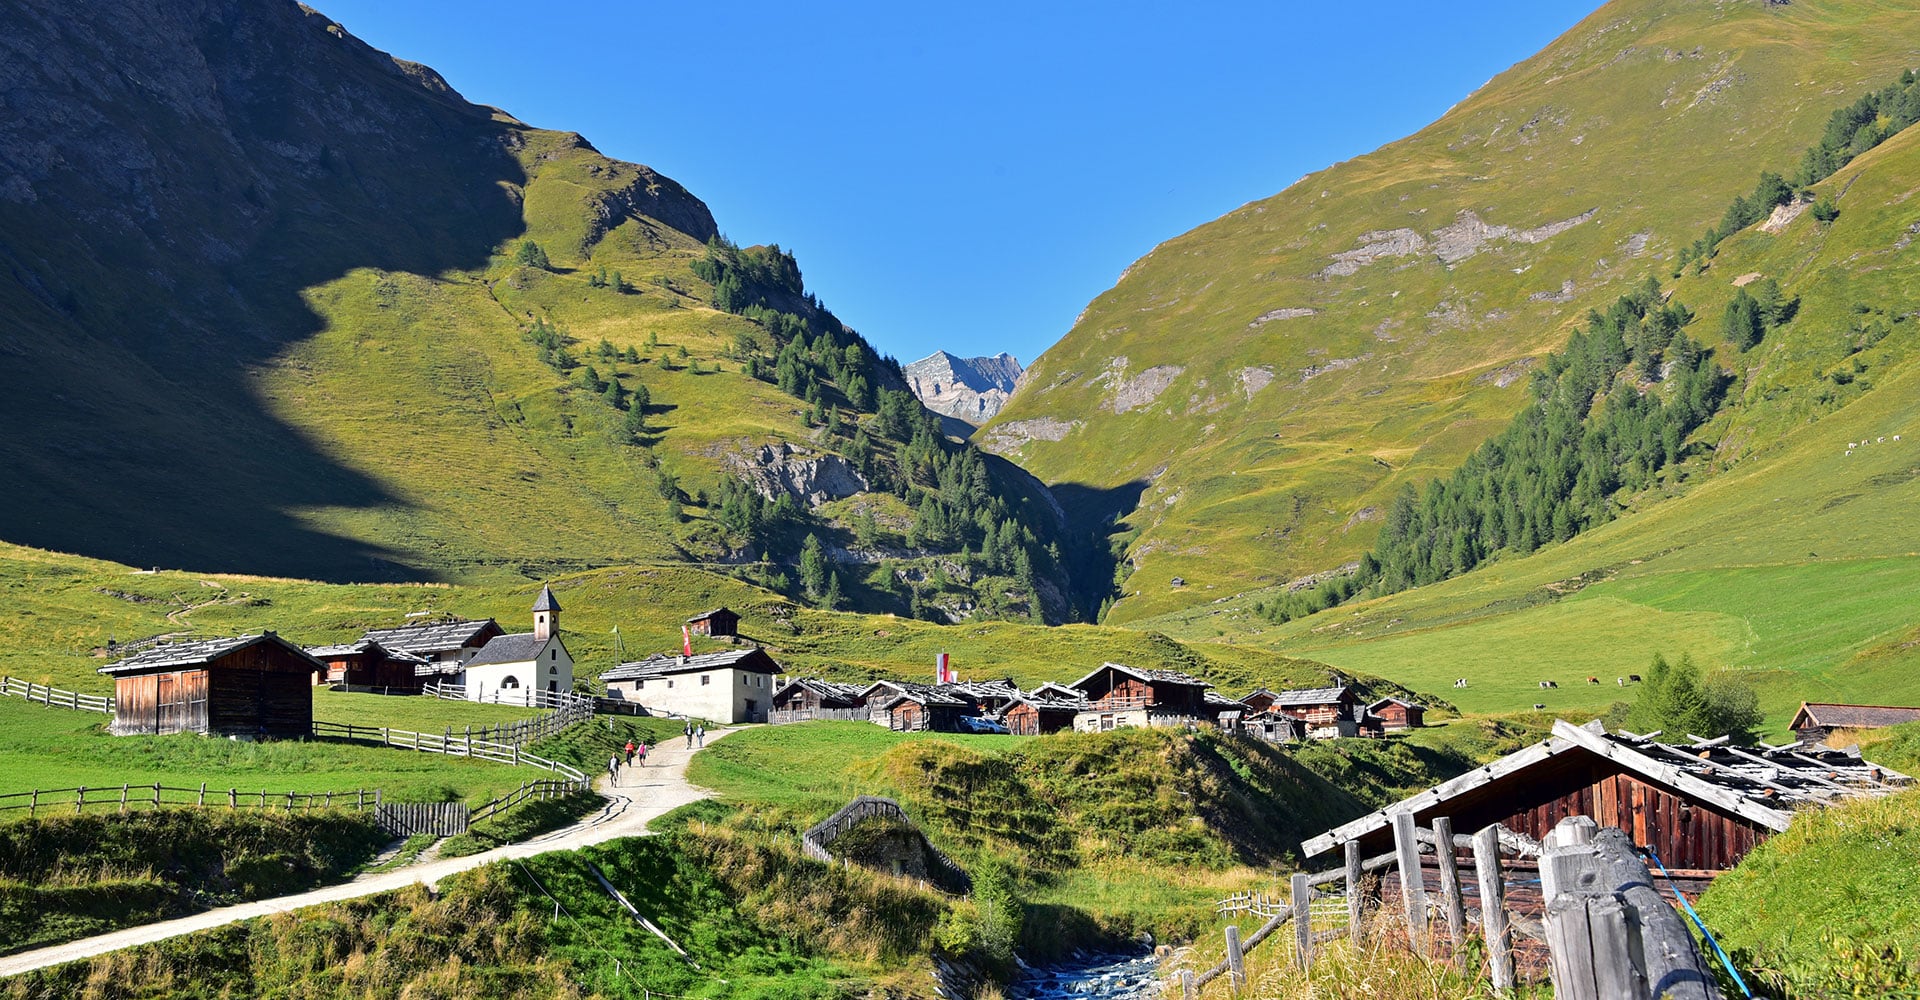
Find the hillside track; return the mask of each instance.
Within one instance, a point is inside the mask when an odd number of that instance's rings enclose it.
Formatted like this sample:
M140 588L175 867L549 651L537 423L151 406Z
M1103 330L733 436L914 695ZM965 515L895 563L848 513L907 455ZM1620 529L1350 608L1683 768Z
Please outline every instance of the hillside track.
M432 887L448 876L495 862L523 858L552 851L575 850L618 838L649 835L647 824L678 807L710 797L712 792L689 784L684 773L695 752L668 739L649 752L646 764L623 770L619 786L610 785L603 774L594 786L607 800L602 810L572 825L519 843L460 858L439 859L321 889L225 907L187 917L140 926L0 958L0 978L75 961L126 948L143 945L259 917L396 890L415 883ZM707 732L708 743L738 730L722 729Z

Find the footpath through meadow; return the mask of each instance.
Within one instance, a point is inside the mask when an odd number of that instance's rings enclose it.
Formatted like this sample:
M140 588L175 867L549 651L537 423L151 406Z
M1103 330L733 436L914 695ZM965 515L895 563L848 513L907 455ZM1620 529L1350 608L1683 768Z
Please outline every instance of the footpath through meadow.
M466 857L434 860L316 890L229 906L186 917L134 927L58 945L0 957L0 978L255 918L321 904L378 894L418 883L433 886L447 876L495 862L563 850L574 850L617 838L647 835L647 823L679 807L708 797L713 793L689 784L684 773L694 750L686 748L679 739L669 738L650 750L645 764L622 769L620 784L612 787L603 773L594 785L609 800L602 810L576 824L524 841ZM705 742L715 741L737 730L709 730Z

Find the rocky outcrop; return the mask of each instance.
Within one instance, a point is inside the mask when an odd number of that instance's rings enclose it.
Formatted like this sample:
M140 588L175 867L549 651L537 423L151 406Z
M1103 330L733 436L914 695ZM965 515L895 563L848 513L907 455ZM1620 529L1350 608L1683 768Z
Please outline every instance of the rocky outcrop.
M1161 395L1184 370L1183 366L1168 365L1152 366L1130 377L1127 372L1129 359L1123 356L1113 359L1108 370L1095 378L1094 383L1109 386L1110 391L1102 406L1115 414L1123 413L1150 405Z
M774 499L785 493L813 508L866 491L870 487L862 475L846 460L838 455L817 453L784 442L764 445L757 449L730 453L723 460L728 469L750 484L763 498Z
M1514 229L1510 226L1487 223L1471 210L1462 209L1454 222L1432 232L1430 241L1410 228L1372 231L1360 235L1356 248L1331 255L1332 262L1317 275L1322 278L1351 276L1367 265L1389 258L1420 255L1430 252L1441 262L1450 265L1471 257L1496 240L1529 244L1537 244L1592 220L1597 215L1598 209L1589 209L1575 216L1528 229Z
M1078 420L1064 421L1049 417L1012 421L992 427L986 434L985 445L991 452L1002 453L1015 449L1031 441L1038 440L1054 442L1062 440L1072 431L1084 423Z
M904 374L909 388L928 410L978 426L995 416L1010 397L1024 371L1018 360L1004 352L990 357L960 358L943 351L938 352L904 367Z

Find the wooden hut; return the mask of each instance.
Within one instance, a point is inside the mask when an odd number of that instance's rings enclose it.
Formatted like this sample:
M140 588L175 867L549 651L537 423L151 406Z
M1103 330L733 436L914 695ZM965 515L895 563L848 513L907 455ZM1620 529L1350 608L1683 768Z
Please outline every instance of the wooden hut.
M271 631L257 635L161 644L99 669L115 680L115 716L110 730L117 735L191 732L247 736L306 737L312 730L312 674L328 669L325 664Z
M1075 728L1084 731L1103 731L1119 728L1150 726L1176 726L1215 721L1205 696L1210 684L1179 671L1140 669L1108 662L1068 686L1086 697L1090 707L1076 719Z
M1877 795L1912 784L1911 779L1842 751L1808 751L1799 745L1751 748L1731 746L1725 738L1672 746L1624 732L1608 733L1597 721L1581 727L1559 720L1551 738L1304 842L1302 856L1315 857L1357 840L1364 855L1380 854L1392 848L1391 815L1409 811L1423 827L1435 816L1450 816L1455 830L1466 834L1496 823L1538 841L1566 816L1587 815L1603 826L1621 826L1637 844L1652 846L1671 870L1710 875L1731 867L1768 836L1788 828L1794 810L1856 796Z
M961 719L977 715L975 708L967 701L932 686L908 684L904 690L874 707L871 720L895 731L906 732L932 731L939 732L956 732L961 730Z
M1239 720L1237 732L1241 735L1273 743L1297 742L1306 739L1306 725L1302 720L1279 712L1264 711L1248 713Z
M773 695L768 722L776 724L825 719L867 721L869 714L861 688L855 685L826 681L815 678L794 678L778 687Z
M1314 689L1295 689L1279 692L1272 701L1271 710L1294 716L1305 722L1309 736L1314 739L1359 736L1366 713L1351 688L1344 685L1331 687Z
M1366 708L1367 716L1379 718L1381 727L1387 732L1403 731L1423 727L1425 706L1399 698L1389 697L1373 703Z
M1056 690L1039 690L1019 695L999 711L998 718L1010 734L1031 736L1044 735L1072 728L1078 714L1088 709L1088 703L1075 692L1071 697L1061 694Z
M354 643L306 648L307 653L325 664L326 669L317 681L348 690L356 689L418 694L424 685L421 668L430 664L424 657L398 649L390 649L371 639L362 638Z
M1271 710L1278 699L1278 694L1264 687L1260 687L1238 700L1250 709L1252 713L1263 713Z
M1882 728L1920 720L1920 707L1876 706L1803 702L1788 726L1802 742L1812 744L1828 743L1836 733Z
M686 620L692 634L714 637L738 636L739 615L724 606L713 610L702 612Z

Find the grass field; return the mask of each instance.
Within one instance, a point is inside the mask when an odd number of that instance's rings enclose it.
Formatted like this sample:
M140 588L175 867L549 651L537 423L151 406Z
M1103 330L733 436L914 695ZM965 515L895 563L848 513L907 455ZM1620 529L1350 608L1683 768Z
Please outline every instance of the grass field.
M492 705L419 696L337 692L317 687L313 694L315 720L354 725L440 734L449 727L458 734L467 724L476 727L517 721L540 714L540 710L507 705Z
M196 736L109 736L102 715L29 705L14 699L0 699L0 793L82 786L100 788L159 783L172 787L197 788L203 781L211 791L324 792L380 789L386 798L405 801L469 800L477 804L513 789L538 774L533 770L435 754L410 753L376 746L304 741L238 742Z

